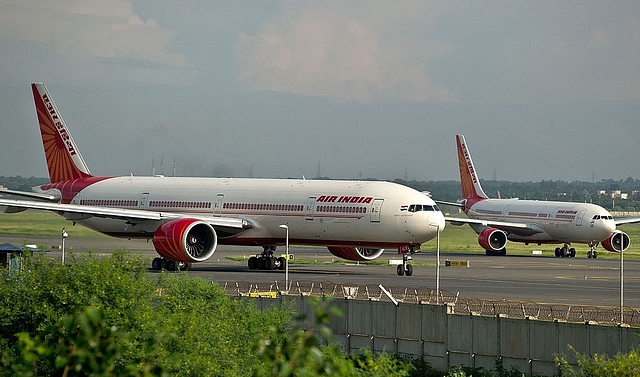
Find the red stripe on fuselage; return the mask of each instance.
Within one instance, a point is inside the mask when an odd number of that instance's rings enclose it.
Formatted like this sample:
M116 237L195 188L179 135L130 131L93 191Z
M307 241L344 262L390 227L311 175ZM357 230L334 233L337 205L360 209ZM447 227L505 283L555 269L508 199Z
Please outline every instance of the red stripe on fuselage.
M77 194L86 188L94 184L114 177L90 177L88 178L83 178L71 180L52 183L40 186L40 189L46 191L46 190L55 189L60 190L62 197L61 204L69 204Z

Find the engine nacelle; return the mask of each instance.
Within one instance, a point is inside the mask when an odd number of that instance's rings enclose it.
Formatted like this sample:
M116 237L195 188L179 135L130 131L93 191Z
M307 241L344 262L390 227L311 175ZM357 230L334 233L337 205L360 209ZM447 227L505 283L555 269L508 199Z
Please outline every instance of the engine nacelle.
M159 255L166 258L174 261L187 263L204 261L212 256L217 246L217 234L211 225L200 220L184 218L169 221L161 225L155 232L153 239L154 246Z
M368 261L373 260L377 258L383 253L384 249L365 248L359 247L328 247L328 250L334 255L340 258L352 261Z
M607 250L613 252L620 252L622 247L622 251L625 251L630 245L630 237L625 233L621 231L617 230L609 237L601 242L602 246Z
M478 236L478 242L485 250L494 251L499 251L505 248L507 241L507 236L504 232L499 229L495 228L490 228L482 231Z

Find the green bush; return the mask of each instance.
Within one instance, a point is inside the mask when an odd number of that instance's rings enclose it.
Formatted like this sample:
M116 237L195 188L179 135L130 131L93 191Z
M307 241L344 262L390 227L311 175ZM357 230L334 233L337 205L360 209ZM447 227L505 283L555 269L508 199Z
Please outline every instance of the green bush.
M285 328L292 314L285 310L260 311L249 303L230 299L219 286L198 278L189 278L180 274L162 274L156 283L149 279L145 261L120 249L109 258L97 258L94 254L75 259L70 267L41 258L26 261L21 272L11 278L6 270L0 268L0 345L3 351L0 375L159 375L224 376L245 375L259 362L251 353L251 344L264 337L270 327Z
M632 349L629 353L625 354L620 353L612 357L604 355L595 354L591 357L579 353L570 347L576 357L577 363L577 367L571 366L564 357L558 357L557 360L559 367L559 375L563 377L603 377L607 376L626 377L631 377L640 376L640 349L636 348Z

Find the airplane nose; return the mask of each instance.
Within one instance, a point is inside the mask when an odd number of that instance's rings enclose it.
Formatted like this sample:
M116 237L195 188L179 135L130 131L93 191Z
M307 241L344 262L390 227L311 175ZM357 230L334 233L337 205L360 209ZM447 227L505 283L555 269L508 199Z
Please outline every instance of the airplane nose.
M446 222L445 221L444 217L441 212L437 212L435 213L429 217L429 221L428 223L429 227L433 229L436 232L442 232L442 231L445 227Z
M610 221L605 223L605 227L606 227L608 232L611 234L616 230L616 226L614 221Z

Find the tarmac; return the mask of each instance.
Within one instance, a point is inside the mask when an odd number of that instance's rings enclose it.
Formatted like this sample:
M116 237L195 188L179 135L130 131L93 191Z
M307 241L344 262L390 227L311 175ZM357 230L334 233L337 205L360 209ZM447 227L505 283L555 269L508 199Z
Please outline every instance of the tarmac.
M486 256L483 251L467 253L440 251L439 288L466 298L535 302L541 304L558 304L620 307L621 276L619 260L603 259L588 259L584 252L573 258L555 258L551 253L533 256ZM411 277L396 275L396 264L370 265L347 261L343 263L330 263L339 259L333 256L325 248L291 246L289 252L295 256L289 267L289 281L351 283L359 285L380 284L386 287L425 287L435 289L437 284L436 252L422 252L413 256L414 271ZM249 256L260 252L262 248L219 245L216 252L208 261L195 264L187 274L219 282L245 282L262 283L278 281L284 283L286 272L277 270L269 271L249 270L246 260ZM109 238L89 239L75 239L71 236L65 240L65 260L70 263L69 255L91 251L96 254L108 256L115 249L124 248L135 254L142 254L150 260L157 255L150 241ZM624 289L623 306L640 309L640 261L630 260L624 263ZM62 255L62 238L28 236L0 235L0 243L31 244L48 249L47 256L60 260ZM378 259L385 261L402 259L395 251L387 251ZM319 264L295 264L296 259L316 260ZM465 267L445 266L446 260L455 264L469 265ZM230 260L229 256L245 259L241 261ZM285 253L284 248L279 247L277 254ZM160 273L149 269L151 275Z

